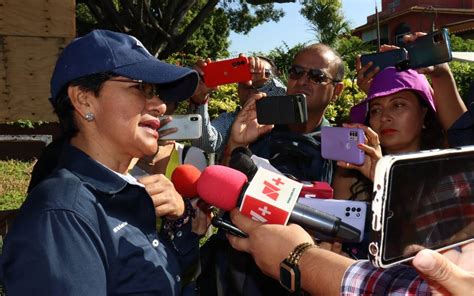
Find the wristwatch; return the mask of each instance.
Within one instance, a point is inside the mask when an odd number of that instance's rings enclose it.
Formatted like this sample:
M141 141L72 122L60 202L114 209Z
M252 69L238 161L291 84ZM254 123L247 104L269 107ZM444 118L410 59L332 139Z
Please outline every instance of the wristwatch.
M289 256L280 263L280 279L279 277L280 284L290 292L292 293L299 294L301 291L300 281L301 279L300 275L300 271L298 267L298 263L303 253L310 248L317 246L313 244L308 242L306 242L296 246L294 250L289 254Z

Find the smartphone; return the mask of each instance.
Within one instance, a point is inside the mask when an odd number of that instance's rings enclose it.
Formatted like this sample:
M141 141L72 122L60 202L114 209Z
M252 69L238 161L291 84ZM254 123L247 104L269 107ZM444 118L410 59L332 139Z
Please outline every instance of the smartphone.
M159 140L178 140L197 139L201 137L202 133L202 119L201 115L197 114L188 114L186 115L172 115L172 120L165 125L159 128L158 132L171 128L177 128L177 132L163 136L160 135ZM160 120L165 118L169 116L163 116Z
M388 155L379 160L376 166L374 182L374 196L372 204L372 240L369 245L369 256L372 263L376 266L386 268L412 259L420 249L425 248L436 250L444 250L474 240L474 145L465 147L440 150L434 150L398 155Z
M236 58L212 62L207 63L207 64L203 69L204 75L203 79L205 84L209 87L213 87L226 84L233 83L248 81L252 79L250 68L250 64L246 56Z
M359 128L331 127L321 127L321 153L323 158L333 160L338 160L359 165L363 164L365 159L365 152L358 147L358 144L366 143L363 129Z
M415 69L439 64L451 61L452 59L451 45L448 30L445 28L439 30L418 38L414 42L406 44L406 50L408 51L409 61L409 68Z
M257 120L259 124L281 124L304 123L308 120L306 97L302 94L295 94L297 95L277 96L268 96L256 101L256 106Z
M368 204L362 201L342 200L327 199L313 198L299 198L298 203L306 205L312 208L332 215L340 218L341 221L354 227L360 231L360 236L358 242L362 241L364 236L365 229ZM315 237L324 240L327 238L320 234Z
M385 68L390 66L394 66L401 70L406 68L408 61L408 52L403 48L388 51L362 55L360 56L361 65L364 66L371 62L373 63L371 67L365 72L368 73L372 71L377 67L380 67L379 72Z

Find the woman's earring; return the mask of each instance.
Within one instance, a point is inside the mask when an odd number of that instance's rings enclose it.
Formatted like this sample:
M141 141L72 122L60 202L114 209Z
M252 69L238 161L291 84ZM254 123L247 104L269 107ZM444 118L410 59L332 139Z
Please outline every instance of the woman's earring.
M85 117L86 121L90 122L94 120L95 118L93 113L91 112L87 112L85 115Z

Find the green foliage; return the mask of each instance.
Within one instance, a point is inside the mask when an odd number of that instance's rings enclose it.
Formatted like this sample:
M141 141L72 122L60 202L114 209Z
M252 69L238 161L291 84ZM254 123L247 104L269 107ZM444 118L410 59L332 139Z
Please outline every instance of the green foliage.
M23 202L26 196L26 192L34 162L27 162L15 160L8 160L6 161L0 161L0 210L14 209L18 208Z
M6 124L16 126L23 128L28 128L33 129L38 127L42 125L48 123L44 121L33 121L26 119L21 119L19 120L10 122L6 122Z
M350 109L355 105L364 99L366 96L358 87L355 81L347 78L343 80L344 85L344 89L341 95L337 101L330 104L325 112L325 116L328 120L334 124L339 125L343 123L349 121L349 117Z
M470 83L474 80L474 63L460 62L454 61L449 64L451 69L453 73L454 78L460 94L462 98L467 99L466 97L468 93ZM470 100L474 98L469 98Z
M301 0L302 8L299 12L310 22L312 30L316 33L316 40L319 42L334 46L339 36L350 33L350 28L349 24L345 19L342 13L342 2L339 0Z
M450 37L452 51L460 51L473 52L474 50L474 40L472 39L464 39L453 34Z
M237 84L229 84L227 85L220 86L218 90L211 94L211 98L210 99L208 108L211 119L217 117L220 113L225 112L231 112L235 110L239 104L239 99L237 93Z
M230 43L229 39L230 29L229 21L225 12L222 8L216 8L204 21L188 40L182 51L189 54L206 58L210 58L213 60L220 58L224 58L229 56L228 48ZM183 27L187 26L196 15L199 12L198 9L192 9L185 18L187 23L183 23Z
M224 9L229 19L229 23L232 30L238 33L248 34L251 29L263 23L270 21L278 22L284 15L283 9L275 9L273 3L269 3L258 5L250 5L245 1L235 1L229 0L227 1L222 1L221 5Z

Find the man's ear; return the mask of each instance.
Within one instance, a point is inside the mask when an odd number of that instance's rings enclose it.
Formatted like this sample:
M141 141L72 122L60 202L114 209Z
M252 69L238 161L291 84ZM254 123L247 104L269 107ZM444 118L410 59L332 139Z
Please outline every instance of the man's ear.
M344 88L344 86L343 82L338 82L334 84L334 86L333 95L331 99L331 102L335 102L339 97L341 95Z
M71 103L76 111L77 112L78 112L81 117L85 118L86 114L91 111L92 107L89 101L91 97L89 92L85 91L78 86L69 86L67 91L70 99Z

